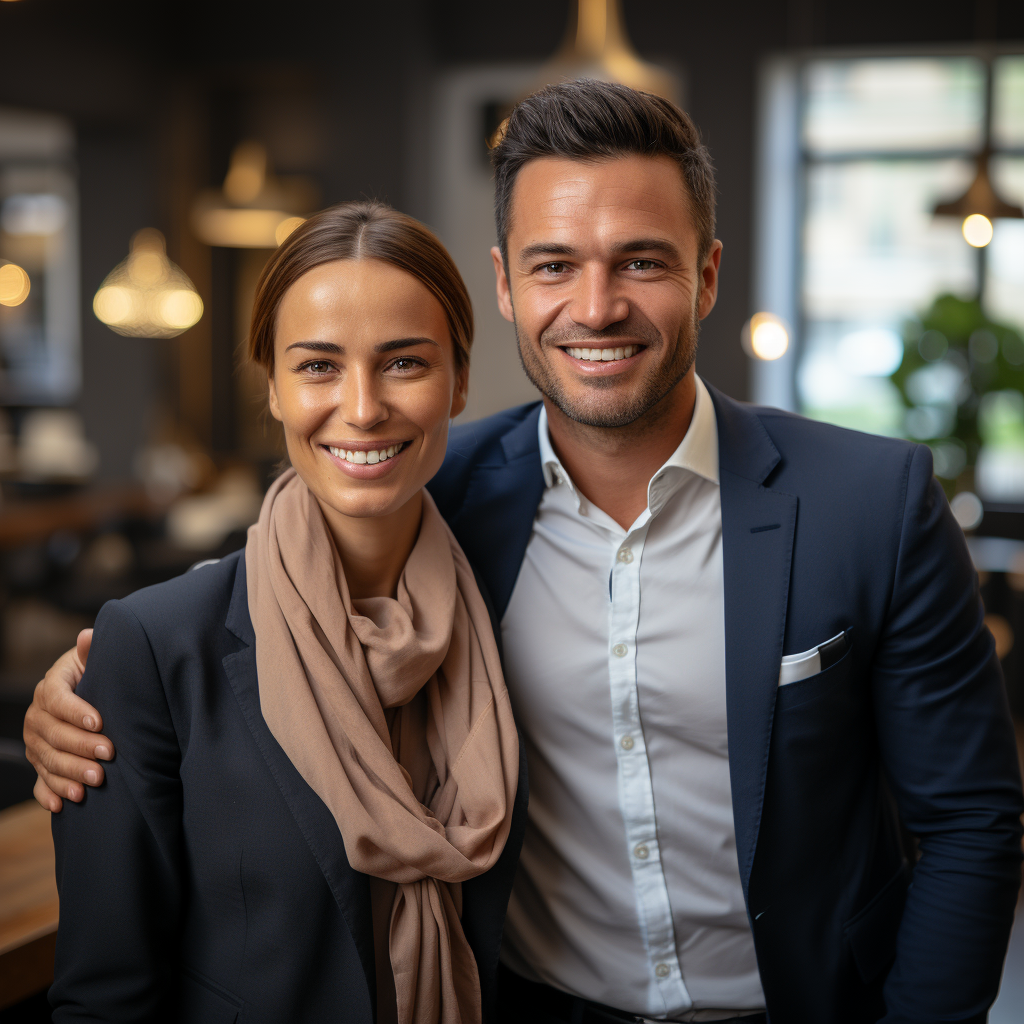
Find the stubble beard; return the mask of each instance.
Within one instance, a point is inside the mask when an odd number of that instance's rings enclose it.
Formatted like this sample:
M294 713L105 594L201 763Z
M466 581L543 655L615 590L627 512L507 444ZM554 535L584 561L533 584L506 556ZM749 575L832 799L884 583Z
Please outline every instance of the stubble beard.
M520 361L527 376L537 389L569 419L584 426L611 429L640 426L645 418L656 419L658 407L690 370L695 361L700 325L696 303L690 317L680 330L670 358L654 367L622 396L615 394L615 389L623 386L617 377L595 377L585 385L588 401L580 401L567 393L558 377L538 354L531 339L523 337L517 320L513 320L517 338ZM653 323L632 313L629 318L602 331L576 331L572 333L547 333L541 335L541 345L549 349L571 343L573 347L602 347L599 343L609 340L634 339L651 347L661 344L661 339Z

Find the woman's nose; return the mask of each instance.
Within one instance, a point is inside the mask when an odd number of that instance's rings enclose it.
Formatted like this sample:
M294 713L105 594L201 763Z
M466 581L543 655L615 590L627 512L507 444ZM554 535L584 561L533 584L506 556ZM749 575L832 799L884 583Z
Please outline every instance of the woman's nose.
M627 318L629 311L627 299L618 291L614 276L603 267L587 266L579 276L569 309L569 313L573 321L591 330L599 331Z
M363 430L367 430L386 419L388 414L378 374L370 370L353 368L346 374L341 386L341 398L339 411L346 423Z

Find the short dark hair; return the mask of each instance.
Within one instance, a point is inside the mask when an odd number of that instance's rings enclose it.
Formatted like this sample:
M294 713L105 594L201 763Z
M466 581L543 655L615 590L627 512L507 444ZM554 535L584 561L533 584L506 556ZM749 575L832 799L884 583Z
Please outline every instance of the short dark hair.
M713 163L695 125L683 111L666 99L619 84L590 79L580 79L546 86L516 104L501 130L501 137L490 153L495 174L495 215L499 247L506 262L510 211L514 185L520 169L532 159L548 156L590 160L633 154L671 157L680 167L698 237L698 257L702 264L714 240L716 195Z
M474 327L472 307L466 286L452 258L438 238L421 223L377 200L341 203L309 217L291 233L269 259L256 286L248 349L251 360L272 374L274 367L274 341L277 313L286 290L305 273L323 264L344 259L376 259L411 274L427 287L444 309L454 350L455 367L460 371L468 367Z

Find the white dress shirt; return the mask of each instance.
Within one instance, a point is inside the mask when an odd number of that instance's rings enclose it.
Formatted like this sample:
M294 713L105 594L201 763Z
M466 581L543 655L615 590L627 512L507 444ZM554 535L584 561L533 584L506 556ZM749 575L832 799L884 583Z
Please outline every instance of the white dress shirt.
M722 540L717 426L711 397L698 377L694 417L679 447L649 482L647 509L625 530L577 491L550 444L545 411L540 416L540 448L546 486L502 628L508 686L526 745L530 783L529 818L520 864L508 912L502 958L513 971L585 998L641 1015L687 1021L719 1018L765 1007L738 871L727 748Z

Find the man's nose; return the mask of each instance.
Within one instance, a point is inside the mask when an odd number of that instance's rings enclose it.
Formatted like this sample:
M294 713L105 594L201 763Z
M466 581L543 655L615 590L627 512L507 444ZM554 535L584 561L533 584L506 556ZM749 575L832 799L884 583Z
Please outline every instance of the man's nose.
M574 322L591 330L598 331L627 318L629 311L628 302L618 289L614 276L604 267L586 266L578 279L569 310L569 314Z
M388 411L379 374L368 368L353 367L349 369L340 385L341 390L339 406L339 411L347 424L362 430L368 430L387 418Z

